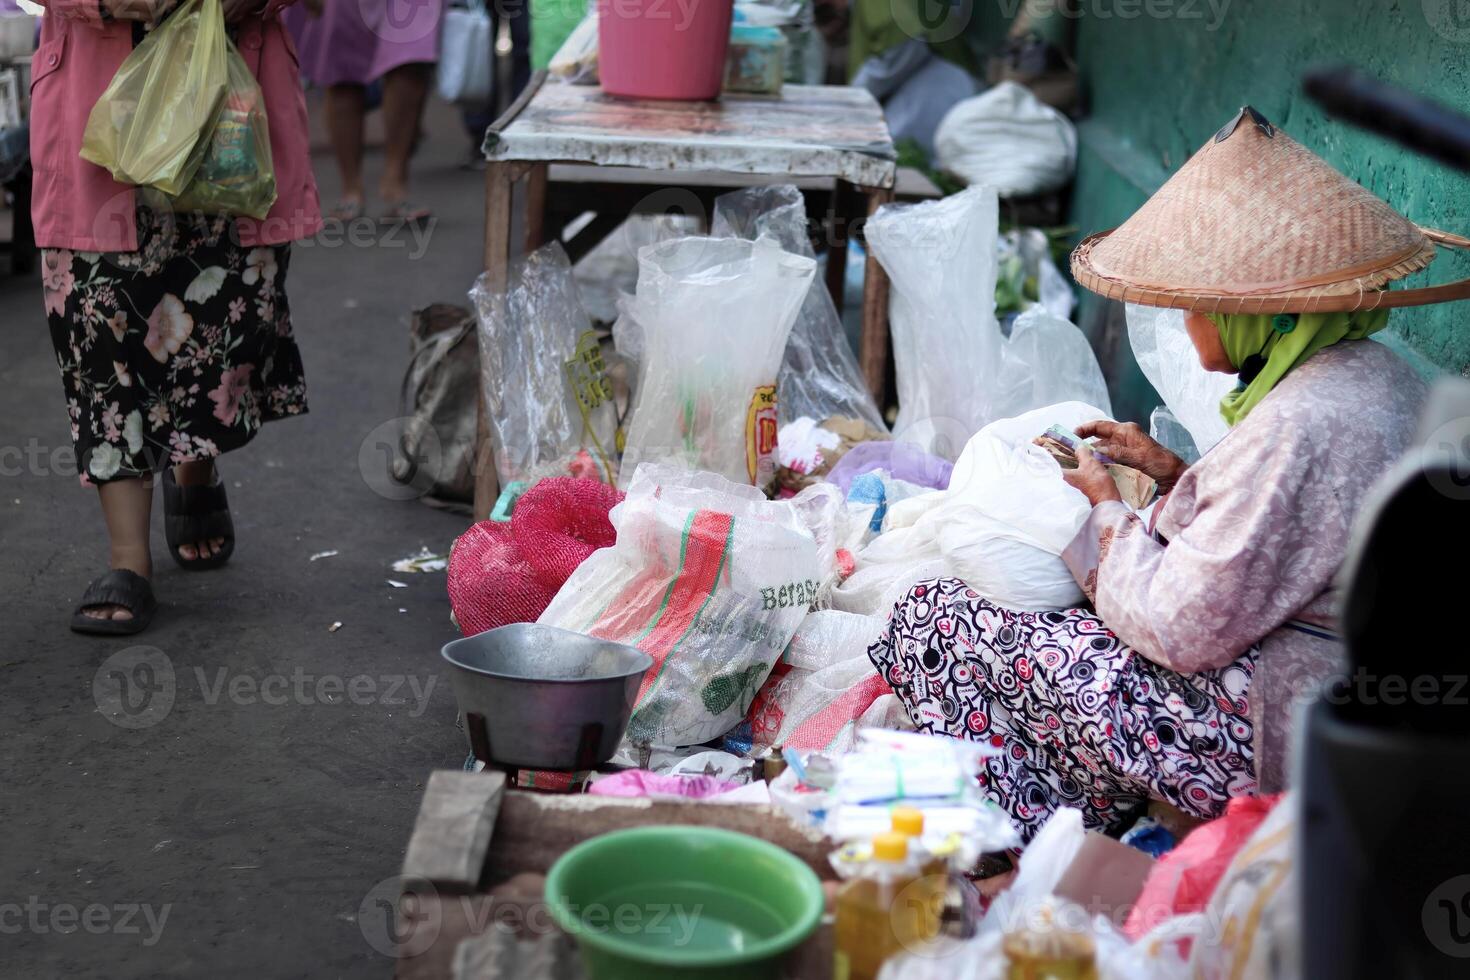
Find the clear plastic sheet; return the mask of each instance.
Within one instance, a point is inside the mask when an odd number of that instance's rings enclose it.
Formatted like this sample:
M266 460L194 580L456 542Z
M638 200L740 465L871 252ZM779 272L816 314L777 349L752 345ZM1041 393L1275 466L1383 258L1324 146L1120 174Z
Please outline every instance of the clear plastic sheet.
M840 318L825 283L813 277L786 347L778 381L780 421L784 424L805 416L818 421L834 416L860 419L879 432L888 432L881 413L868 390L857 359L845 335ZM717 237L753 239L769 234L786 252L816 259L809 236L803 194L792 184L742 189L716 198L711 233Z
M1228 433L1228 426L1219 412L1220 402L1236 383L1234 376L1210 372L1201 366L1197 352L1184 327L1184 311L1128 304L1126 311L1130 343L1139 367L1177 419L1188 431L1199 453L1206 453Z
M866 224L866 240L891 279L890 317L899 406L894 438L946 459L954 459L970 436L996 417L993 387L1002 367L1003 339L992 308L996 282L997 199L993 188L977 187L944 199L912 205L883 206Z
M208 137L220 113L228 84L225 24L220 0L187 0L126 56L113 78L91 109L83 134L81 157L108 170L118 183L154 187L172 196L181 193L193 178L209 146Z
M807 613L820 585L817 546L796 510L787 503L767 501L759 491L709 473L690 473L666 466L643 465L634 473L626 500L609 515L617 532L616 545L594 553L572 574L538 622L634 645L651 655L655 663L642 682L625 743L633 758L641 758L641 748L695 745L720 736L742 721L756 694Z
M494 441L495 463L501 483L567 475L584 476L611 483L616 479L616 414L599 344L579 301L566 254L559 243L552 242L511 266L506 292L493 290L482 273L469 294L478 316L482 384Z
M1002 369L995 386L996 408L1001 417L1012 417L1032 410L1066 401L1078 401L1100 408L1105 414L1111 414L1110 397L1103 374L1089 342L1079 329L1068 320L1051 312L1044 304L1036 304L1017 318L1003 347Z
M727 238L687 237L648 246L639 252L640 273L635 296L624 305L624 318L636 322L641 364L622 458L625 483L641 462L661 461L721 475L729 480L764 487L774 479L777 424L777 376L791 329L815 273L815 260L784 251L769 237L753 242Z
M1192 464L1200 459L1200 454L1189 431L1167 406L1157 406L1150 415L1149 436L1177 455L1187 464Z

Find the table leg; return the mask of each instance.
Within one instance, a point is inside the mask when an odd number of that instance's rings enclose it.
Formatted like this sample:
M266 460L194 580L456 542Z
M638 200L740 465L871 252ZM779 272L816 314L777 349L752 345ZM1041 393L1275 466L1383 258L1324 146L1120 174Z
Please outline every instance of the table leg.
M503 294L508 280L511 249L512 194L519 169L516 165L500 162L490 162L486 168L486 192L484 265L487 276L487 285L491 291ZM500 489L494 461L493 443L486 408L483 380L476 378L479 389L473 515L477 521L487 518L498 497Z
M882 411L886 407L888 379L891 357L891 343L888 318L889 294L889 279L870 248L866 248L862 329L860 343L860 363L869 388ZM866 198L866 216L871 217L882 205L892 202L894 194L892 188L863 188Z

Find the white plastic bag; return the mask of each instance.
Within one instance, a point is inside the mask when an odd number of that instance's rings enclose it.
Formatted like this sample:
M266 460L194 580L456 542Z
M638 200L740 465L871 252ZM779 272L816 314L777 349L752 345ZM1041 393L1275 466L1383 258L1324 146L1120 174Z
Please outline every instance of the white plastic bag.
M1043 304L1036 304L1017 317L1003 348L1003 366L997 381L997 408L1002 416L1013 416L1039 408L1068 401L1081 402L1098 407L1106 414L1111 414L1110 396L1100 366L1090 344L1079 328L1066 319L1051 312Z
M612 483L616 478L616 412L598 340L578 299L567 256L559 242L552 242L511 266L506 292L490 289L486 273L479 276L469 295L477 312L481 375L487 413L493 434L496 469L502 484L554 475L577 475Z
M833 416L860 419L880 433L888 430L866 383L826 284L815 278L808 289L786 347L778 381L779 417L783 424L806 416L818 422ZM803 195L797 187L789 184L749 188L717 197L710 234L715 236L754 239L768 234L787 252L816 259L807 230L807 218Z
M758 490L708 473L690 473L674 468L645 464L635 472L626 498L609 515L618 534L614 546L597 551L577 569L537 621L633 645L650 654L656 661L642 682L626 741L635 749L699 744L723 734L738 723L809 609L820 585L816 545L795 509L785 502L768 502Z
M1220 401L1235 385L1235 376L1207 371L1201 366L1197 352L1184 327L1184 311L1128 304L1126 310L1130 343L1139 367L1177 419L1189 432L1200 454L1204 454L1226 435L1229 428L1220 413Z
M867 241L891 280L890 318L900 412L895 426L895 438L952 461L968 438L995 416L992 388L1001 368L1003 339L994 314L998 204L993 188L975 187L948 198L911 205L891 205L881 208L866 224Z
M1069 401L986 425L966 446L955 466L948 489L903 501L891 510L886 531L857 554L857 571L833 593L833 608L886 616L908 588L925 577L950 576L962 579L983 597L1011 609L1037 611L1071 607L1083 601L1083 593L1060 556L1083 525L1091 509L1085 496L1062 480L1059 463L1031 441L1054 423L1072 429L1084 422L1107 417L1093 406Z
M1005 80L985 92L955 104L940 122L934 138L938 166L968 184L985 184L995 188L1005 198L1036 194L1058 189L1070 181L1076 168L1077 138L1075 127L1062 113L1038 100L1025 86Z
M785 252L769 237L753 242L727 238L685 237L640 249L638 290L624 311L637 325L642 356L623 458L625 483L639 463L661 461L718 474L730 480L765 487L774 478L777 425L777 376L791 328L815 273L815 260Z
M449 7L444 14L437 74L438 93L446 101L456 104L483 106L489 102L494 91L493 52L493 23L483 0L469 0L466 7Z

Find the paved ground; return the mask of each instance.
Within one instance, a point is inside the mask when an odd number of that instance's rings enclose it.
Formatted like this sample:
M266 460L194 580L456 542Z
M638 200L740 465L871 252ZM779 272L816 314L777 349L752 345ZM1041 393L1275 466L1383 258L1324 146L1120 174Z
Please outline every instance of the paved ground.
M37 279L0 278L0 319L8 342L0 367L0 748L0 974L19 977L388 976L392 964L363 935L382 933L381 909L361 924L357 913L376 883L396 872L424 781L432 768L457 765L464 755L448 681L438 667L438 647L454 635L441 575L395 575L388 565L423 546L444 551L465 519L375 494L382 457L363 441L376 426L396 416L409 309L436 300L460 301L478 268L481 230L480 177L456 168L467 146L451 113L433 112L418 165L417 197L438 214L425 254L406 236L372 246L298 247L289 284L296 330L306 360L311 413L268 426L250 446L224 460L239 541L233 562L221 571L186 575L165 556L159 503L155 503L156 590L163 605L155 626L135 642L79 637L65 628L74 600L106 559L96 495L44 457L69 440ZM155 689L143 728L121 728L98 711L93 680L121 666L136 690ZM325 200L333 199L336 179L326 156L317 156ZM328 549L340 554L313 562L308 556ZM341 687L358 675L356 698Z

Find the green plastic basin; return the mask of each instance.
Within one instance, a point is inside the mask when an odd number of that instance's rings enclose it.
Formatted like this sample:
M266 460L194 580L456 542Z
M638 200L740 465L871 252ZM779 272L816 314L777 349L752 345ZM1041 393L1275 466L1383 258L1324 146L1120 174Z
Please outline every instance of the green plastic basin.
M649 826L614 832L585 841L564 854L549 870L545 895L556 923L577 939L589 974L596 980L656 980L694 975L706 980L776 977L783 955L808 937L817 927L823 910L824 894L816 874L795 856L772 844L750 836L714 828L679 826Z

